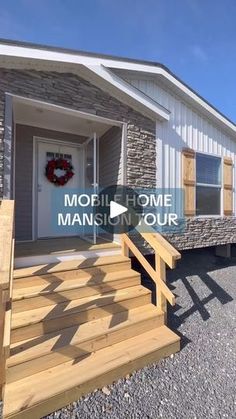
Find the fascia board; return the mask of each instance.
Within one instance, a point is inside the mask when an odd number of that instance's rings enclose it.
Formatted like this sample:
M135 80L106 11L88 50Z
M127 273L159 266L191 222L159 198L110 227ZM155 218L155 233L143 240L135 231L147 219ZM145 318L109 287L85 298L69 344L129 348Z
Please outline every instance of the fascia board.
M107 85L108 91L110 87L110 89L117 92L118 96L115 97L122 99L126 96L127 103L133 106L139 110L143 110L146 114L148 113L151 118L168 121L170 116L170 112L162 106L128 83L108 69L101 65L92 66L88 65L84 67L90 72L91 76L90 80L94 82L94 77L103 80L104 83L103 86Z
M0 44L0 56L24 58L48 61L53 61L63 63L79 64L92 67L102 65L107 68L141 72L162 76L169 82L170 86L174 86L187 96L192 101L193 105L197 104L200 108L219 122L225 125L235 137L236 131L236 125L226 118L203 99L200 97L184 84L170 73L160 66L151 64L140 63L118 59L105 58L95 57L66 52L60 52L43 49L39 49L35 47L28 47L5 44Z

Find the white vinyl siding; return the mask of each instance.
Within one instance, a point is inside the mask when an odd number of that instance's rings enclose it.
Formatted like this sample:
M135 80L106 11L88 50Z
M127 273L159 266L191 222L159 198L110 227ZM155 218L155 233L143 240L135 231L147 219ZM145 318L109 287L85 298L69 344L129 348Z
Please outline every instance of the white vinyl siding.
M157 148L158 152L157 159L157 186L161 188L182 188L181 161L181 152L183 148L188 147L198 152L207 153L221 157L231 157L234 165L233 184L233 190L234 214L235 212L236 157L236 139L231 138L225 131L224 125L217 125L205 116L193 108L175 93L171 91L164 86L150 78L146 78L142 75L137 75L124 73L123 77L130 83L165 107L171 112L169 121L161 122L157 122L157 127L156 131L157 137Z

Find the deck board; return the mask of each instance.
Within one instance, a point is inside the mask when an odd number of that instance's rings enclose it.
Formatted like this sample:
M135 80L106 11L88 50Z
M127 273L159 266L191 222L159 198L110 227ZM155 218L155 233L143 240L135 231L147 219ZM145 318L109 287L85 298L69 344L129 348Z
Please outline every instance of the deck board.
M171 331L165 325L161 327L131 338L102 350L95 352L78 363L72 360L47 370L7 385L5 394L4 417L17 417L17 419L28 419L41 417L76 400L82 395L87 393L95 388L101 387L126 374L151 362L157 361L161 358L175 352L179 349L179 337Z
M37 240L33 242L22 242L16 243L15 248L15 257L19 257L38 256L44 254L56 255L70 253L75 253L81 251L103 250L104 249L119 248L120 245L102 238L98 238L96 245L90 243L80 238L76 237L65 237L61 238L55 238L43 239Z
M38 275L52 274L64 271L70 271L78 269L83 269L91 267L96 267L104 265L110 265L113 269L120 266L122 267L124 262L129 261L129 258L118 255L108 257L106 256L101 256L93 257L85 259L78 259L63 261L59 261L56 263L51 263L43 264L21 268L15 269L13 277L15 278L19 278L33 276Z

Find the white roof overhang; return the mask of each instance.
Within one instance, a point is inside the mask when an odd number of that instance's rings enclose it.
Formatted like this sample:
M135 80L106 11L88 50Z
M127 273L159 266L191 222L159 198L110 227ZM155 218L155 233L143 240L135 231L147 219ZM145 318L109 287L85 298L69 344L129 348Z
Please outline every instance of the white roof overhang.
M6 66L17 68L47 68L53 71L71 71L77 74L83 74L84 77L91 81L140 112L153 119L168 120L170 112L148 96L143 93L123 80L115 71L128 71L140 73L160 78L171 89L183 96L204 114L219 124L232 135L235 137L236 133L236 125L190 88L164 67L159 64L151 63L128 59L107 57L83 52L78 52L47 47L42 47L35 45L22 45L9 41L6 43L0 43L0 56L1 66Z
M154 120L169 120L169 111L152 99L125 81L106 67L105 65L97 60L91 60L86 57L72 54L58 53L49 51L5 45L0 44L0 56L1 66L13 68L40 68L44 69L47 68L52 71L70 71L83 77L87 80L98 86L102 89L147 117ZM58 62L61 65L59 70Z

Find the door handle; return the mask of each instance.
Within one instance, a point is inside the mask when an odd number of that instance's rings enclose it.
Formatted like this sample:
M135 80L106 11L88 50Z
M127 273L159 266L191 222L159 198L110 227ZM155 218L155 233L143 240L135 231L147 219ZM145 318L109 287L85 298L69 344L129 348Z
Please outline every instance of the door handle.
M42 190L42 185L38 184L38 192L41 192Z

